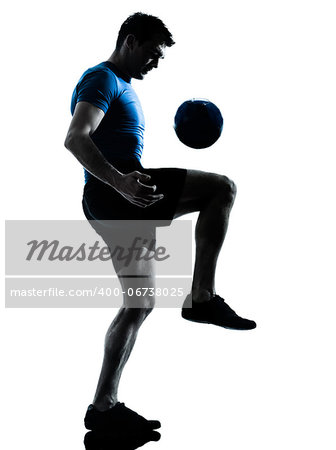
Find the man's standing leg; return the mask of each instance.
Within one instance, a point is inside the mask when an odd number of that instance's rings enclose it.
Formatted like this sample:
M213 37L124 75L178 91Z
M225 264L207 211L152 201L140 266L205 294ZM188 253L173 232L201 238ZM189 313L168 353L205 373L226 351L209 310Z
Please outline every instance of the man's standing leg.
M154 266L154 260L149 258L133 261L130 267L125 268L121 262L114 257L113 261L124 295L124 304L117 314L107 331L105 339L104 356L102 367L93 403L88 409L85 419L85 425L88 429L101 431L106 430L116 430L121 434L129 435L131 433L147 433L149 440L159 440L160 434L152 430L160 428L160 422L156 420L147 420L128 408L122 403L118 403L118 388L122 372L134 346L140 326L152 310L154 306L154 297L151 293L155 287ZM147 294L139 297L132 295L139 288ZM140 250L149 256L150 250L144 247ZM131 273L134 277L126 276Z
M215 277L217 260L227 231L230 213L236 196L236 186L231 180L222 175L192 170L188 170L184 188L176 212L175 217L192 212L200 211L195 230L196 250L196 255L191 295L187 297L186 301L182 310L182 316L186 319L198 322L210 323L227 328L242 329L252 329L256 327L255 321L241 318L227 305L222 298L215 294Z

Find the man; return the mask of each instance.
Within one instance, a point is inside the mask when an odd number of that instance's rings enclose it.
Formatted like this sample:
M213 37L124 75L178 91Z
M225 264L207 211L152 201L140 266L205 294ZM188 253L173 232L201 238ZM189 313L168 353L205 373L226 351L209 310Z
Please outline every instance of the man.
M228 328L244 330L256 328L255 322L239 317L215 292L214 281L217 258L225 236L236 190L234 183L225 176L201 171L170 168L162 169L144 169L140 162L143 144L144 120L139 101L131 85L131 78L142 80L150 70L158 67L159 60L164 57L166 48L174 44L173 37L159 18L136 12L124 22L119 32L116 48L108 60L86 71L75 88L72 100L73 118L64 144L85 168L86 183L84 188L83 205L85 215L108 244L115 233L108 233L102 221L107 220L172 220L184 214L199 211L195 233L196 243L196 256L191 293L187 297L181 314L184 318L191 321L209 323ZM133 347L140 326L154 306L152 297L142 297L138 308L130 308L132 300L125 293L123 306L112 323L106 335L104 361L95 397L86 414L85 424L88 429L101 430L113 427L128 427L136 432L144 428L152 430L160 426L157 421L148 421L118 402L117 391L121 373ZM136 274L148 276L140 278L142 286L154 287L152 260L141 260L135 266ZM124 292L130 284L128 278L123 277L125 267L114 257L113 262Z

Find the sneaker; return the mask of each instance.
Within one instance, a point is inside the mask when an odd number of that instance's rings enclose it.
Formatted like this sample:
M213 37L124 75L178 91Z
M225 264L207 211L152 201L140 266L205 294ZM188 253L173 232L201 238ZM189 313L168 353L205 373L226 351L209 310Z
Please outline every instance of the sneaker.
M133 432L151 431L160 428L161 426L160 422L156 420L148 420L138 414L125 406L125 404L119 402L111 408L105 411L98 411L93 405L89 405L84 420L85 427L90 430L101 431L114 431L117 433L122 435L125 431L128 433Z
M256 324L254 321L242 318L237 315L224 300L224 299L217 295L213 295L210 300L202 303L198 303L193 301L190 293L186 298L182 308L182 316L184 319L196 322L212 324L223 327L223 328L239 330L248 330L256 328Z

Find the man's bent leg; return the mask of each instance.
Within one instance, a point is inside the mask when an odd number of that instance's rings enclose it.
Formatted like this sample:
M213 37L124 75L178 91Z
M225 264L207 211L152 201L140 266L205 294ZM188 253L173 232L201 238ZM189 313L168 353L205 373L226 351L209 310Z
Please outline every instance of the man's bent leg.
M195 231L196 249L196 255L192 288L193 300L197 302L207 300L209 291L215 292L215 273L217 260L227 231L230 213L233 205L236 193L236 189L235 185L231 180L224 176L216 174L193 170L188 170L184 188L176 212L175 217L192 212L199 211L199 216L197 222Z
M185 185L175 214L175 218L187 213L199 211L199 216L197 221L195 233L196 247L196 254L191 297L185 303L189 308L183 308L182 314L184 318L200 322L211 323L228 328L243 329L250 329L255 328L256 322L240 318L219 296L215 295L215 275L217 260L228 228L229 218L236 194L235 184L227 177L217 174L191 170L187 172ZM189 306L193 305L192 311Z

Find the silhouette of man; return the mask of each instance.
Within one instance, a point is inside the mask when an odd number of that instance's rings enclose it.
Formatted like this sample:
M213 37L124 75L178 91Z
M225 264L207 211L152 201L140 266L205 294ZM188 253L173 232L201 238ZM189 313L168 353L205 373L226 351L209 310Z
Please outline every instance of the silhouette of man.
M239 317L222 298L215 294L214 280L217 259L227 230L230 212L234 202L236 191L235 184L224 175L193 170L174 168L144 169L140 161L143 147L144 119L140 103L131 83L132 78L141 80L153 69L158 67L160 59L164 58L166 48L175 44L171 34L159 18L141 13L135 13L122 24L114 51L107 60L84 72L73 93L71 108L73 116L64 144L85 168L85 183L83 199L84 214L109 245L118 232L104 229L103 220L172 220L185 214L199 212L195 231L196 253L191 294L187 296L182 311L182 317L191 321L208 323L227 328L245 330L256 328L255 322ZM91 430L117 429L121 434L125 429L136 434L144 431L156 439L158 435L154 430L160 426L159 422L145 419L118 401L117 394L120 377L134 345L139 328L154 306L154 297L147 295L137 299L137 307L132 307L132 298L127 295L127 288L134 282L125 277L125 267L114 257L114 266L125 294L124 303L107 331L103 364L94 399L85 416L85 426ZM147 275L137 279L140 287L154 288L153 260L140 260L134 265L135 275ZM144 244L144 251L153 251Z

